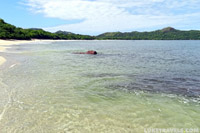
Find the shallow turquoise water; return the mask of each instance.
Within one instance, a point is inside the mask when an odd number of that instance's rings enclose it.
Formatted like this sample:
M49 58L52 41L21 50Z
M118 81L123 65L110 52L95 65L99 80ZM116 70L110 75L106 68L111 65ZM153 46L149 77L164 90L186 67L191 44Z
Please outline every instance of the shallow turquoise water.
M64 41L62 42L49 42L15 46L7 53L2 54L9 60L6 64L1 67L0 75L1 95L0 110L1 114L0 121L0 132L100 132L142 132L147 128L200 128L200 66L200 41ZM88 50L95 50L100 54L96 55L86 55L72 54L76 52Z

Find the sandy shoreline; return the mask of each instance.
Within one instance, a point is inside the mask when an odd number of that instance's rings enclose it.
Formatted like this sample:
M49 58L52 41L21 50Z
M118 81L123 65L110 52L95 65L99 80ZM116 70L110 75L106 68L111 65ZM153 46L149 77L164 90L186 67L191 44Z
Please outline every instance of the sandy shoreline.
M22 44L26 43L39 42L52 41L56 41L54 40L1 40L0 38L0 52L5 52L7 48L10 48L12 44L13 45ZM0 66L6 62L6 59L0 55Z

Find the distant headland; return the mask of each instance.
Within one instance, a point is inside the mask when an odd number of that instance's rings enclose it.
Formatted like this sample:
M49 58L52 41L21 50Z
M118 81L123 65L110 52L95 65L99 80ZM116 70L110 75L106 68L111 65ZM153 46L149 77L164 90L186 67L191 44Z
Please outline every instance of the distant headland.
M200 40L200 32L199 30L195 30L185 31L175 29L171 27L163 28L164 29L148 32L139 32L135 31L131 32L109 32L101 34L96 36L84 35L77 34L65 31L58 31L54 33L49 32L42 29L36 28L25 29L16 27L16 26L7 23L2 19L0 19L0 39L12 39L21 40L42 39L63 40Z

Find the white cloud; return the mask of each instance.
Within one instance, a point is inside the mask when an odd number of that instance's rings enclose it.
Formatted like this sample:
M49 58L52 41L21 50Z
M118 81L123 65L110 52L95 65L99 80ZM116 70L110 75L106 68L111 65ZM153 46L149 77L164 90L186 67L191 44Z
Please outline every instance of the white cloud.
M64 20L71 20L75 19L84 20L79 23L73 24L69 24L46 28L46 30L54 31L61 30L71 31L76 33L91 34L96 34L108 31L128 31L137 30L154 27L163 26L175 25L184 21L184 23L192 23L193 18L196 21L199 17L200 11L198 7L200 4L200 0L192 0L188 1L184 0L122 0L61 0L27 0L25 3L29 8L31 12L36 13L40 13L47 17L63 19Z

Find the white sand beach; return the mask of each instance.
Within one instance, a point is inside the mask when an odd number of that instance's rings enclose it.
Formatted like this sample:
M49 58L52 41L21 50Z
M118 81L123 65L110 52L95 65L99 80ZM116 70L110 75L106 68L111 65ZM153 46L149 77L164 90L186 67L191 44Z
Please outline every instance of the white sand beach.
M6 60L6 59L0 56L0 65L2 65Z

